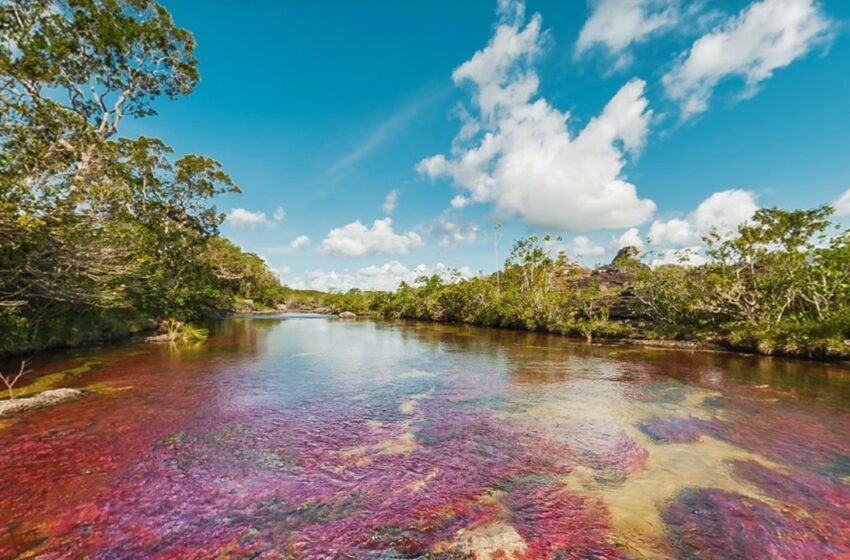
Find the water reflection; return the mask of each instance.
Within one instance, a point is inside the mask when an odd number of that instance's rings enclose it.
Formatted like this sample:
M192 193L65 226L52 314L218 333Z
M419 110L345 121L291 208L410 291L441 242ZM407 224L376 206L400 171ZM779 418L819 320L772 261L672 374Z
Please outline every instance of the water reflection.
M731 355L578 344L547 335L434 324L392 323L289 316L232 319L212 326L212 337L199 349L131 344L54 356L38 364L40 386L82 386L89 394L77 402L8 419L0 425L0 512L0 557L89 558L329 557L382 558L434 557L521 558L839 558L850 554L850 413L850 375L840 366Z

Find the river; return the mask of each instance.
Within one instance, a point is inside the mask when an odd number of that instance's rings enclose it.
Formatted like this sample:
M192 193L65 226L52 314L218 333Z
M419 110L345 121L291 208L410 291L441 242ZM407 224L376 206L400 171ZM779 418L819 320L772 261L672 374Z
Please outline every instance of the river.
M850 557L850 370L847 366L729 354L582 344L550 335L443 325L285 315L221 321L204 344L172 347L134 342L46 355L35 361L29 390L71 386L87 390L81 400L0 420L0 558L610 558L813 559Z

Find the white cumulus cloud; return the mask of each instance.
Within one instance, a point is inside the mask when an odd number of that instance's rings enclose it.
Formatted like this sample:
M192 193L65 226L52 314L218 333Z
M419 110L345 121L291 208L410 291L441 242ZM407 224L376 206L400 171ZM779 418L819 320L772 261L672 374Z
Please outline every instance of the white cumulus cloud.
M449 156L439 154L421 161L416 170L431 177L449 176L472 202L493 204L498 213L507 216L518 215L528 224L571 231L631 227L649 219L656 207L651 200L639 198L636 187L625 179L623 172L627 153L637 153L643 147L652 113L644 94L645 82L637 79L628 81L598 114L575 137L568 129L569 114L558 110L537 94L539 79L532 63L541 49L541 18L538 13L523 25L521 3L507 3L513 10L503 8L500 12L515 14L513 18L503 17L488 45L453 72L455 84L472 84L476 134L468 138L469 122L455 139ZM462 200L456 198L455 207L462 205Z
M286 216L286 214L285 210L282 206L278 206L275 211L273 215L274 220L279 222L284 220Z
M606 249L602 246L595 243L585 236L576 236L569 247L567 252L571 255L579 257L588 258L601 256L606 253Z
M299 251L304 250L310 243L310 238L305 235L299 235L294 239L290 242L289 246L294 250Z
M693 213L693 221L700 232L709 232L714 228L721 234L728 234L736 230L738 226L749 220L758 209L755 199L755 195L751 192L738 189L731 189L714 193L702 202Z
M469 204L469 199L462 195L457 195L451 199L450 204L452 208L457 209L461 209Z
M259 225L266 225L270 223L265 213L263 212L253 212L243 208L233 208L227 215L226 221L232 226L238 228L252 228Z
M630 246L633 246L639 248L643 248L644 242L639 232L638 228L634 227L626 231L616 239L614 245L617 250Z
M618 66L624 66L631 58L626 49L635 44L645 41L655 34L673 27L679 19L679 2L675 0L595 0L592 4L592 13L581 29L576 45L576 55L580 56L595 46L602 46L612 54L617 56Z
M332 229L322 243L321 248L324 253L331 256L358 257L373 254L405 254L411 250L422 245L422 238L416 232L397 233L392 229L392 218L385 218L374 221L370 228L358 220L341 227Z
M682 246L699 241L700 235L691 221L676 218L665 221L661 220L654 221L649 230L649 237L653 244L664 245Z
M706 110L713 91L719 82L728 76L738 76L745 84L744 97L756 93L761 82L771 77L775 70L787 66L808 52L815 44L828 38L832 24L820 11L813 0L761 0L746 7L736 16L728 18L712 31L696 40L688 51L681 56L671 71L662 78L668 96L681 103L683 117L687 117Z
M372 265L358 269L352 272L346 271L330 271L314 270L294 279L289 285L297 289L311 289L329 292L339 292L351 289L392 291L396 289L402 281L413 285L417 278L424 275L438 274L446 281L453 281L452 269L441 263L437 263L436 267L430 268L423 264L410 268L397 261L393 260L381 265ZM468 266L457 269L461 277L471 277L472 273Z
M751 192L739 189L731 189L714 193L703 201L685 219L655 220L650 228L649 237L654 245L681 248L698 245L703 237L714 231L723 236L731 234L742 224L748 221L759 208L755 200L755 195Z

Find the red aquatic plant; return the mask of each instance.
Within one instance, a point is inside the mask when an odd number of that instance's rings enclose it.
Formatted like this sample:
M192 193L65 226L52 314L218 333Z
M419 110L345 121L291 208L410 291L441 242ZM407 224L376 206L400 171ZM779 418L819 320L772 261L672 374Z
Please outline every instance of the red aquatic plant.
M511 512L511 521L528 545L523 556L530 560L554 558L595 559L618 559L626 557L609 541L607 510L598 502L570 492L560 485L535 485L531 483L520 483L509 495L506 502Z

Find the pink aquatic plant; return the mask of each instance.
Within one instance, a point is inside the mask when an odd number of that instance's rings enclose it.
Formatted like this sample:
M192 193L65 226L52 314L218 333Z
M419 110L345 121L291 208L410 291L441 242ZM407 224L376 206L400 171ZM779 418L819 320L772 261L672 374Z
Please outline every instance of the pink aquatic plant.
M755 484L770 496L801 511L800 521L805 524L808 532L829 543L850 558L850 486L842 482L837 482L821 476L804 472L783 473L773 470L753 461L736 461L732 464L735 475Z
M822 540L810 532L803 522L789 513L777 511L767 504L750 498L716 489L685 489L663 514L670 536L670 544L682 558L703 558L709 560L790 560L833 559L846 558L847 551Z

